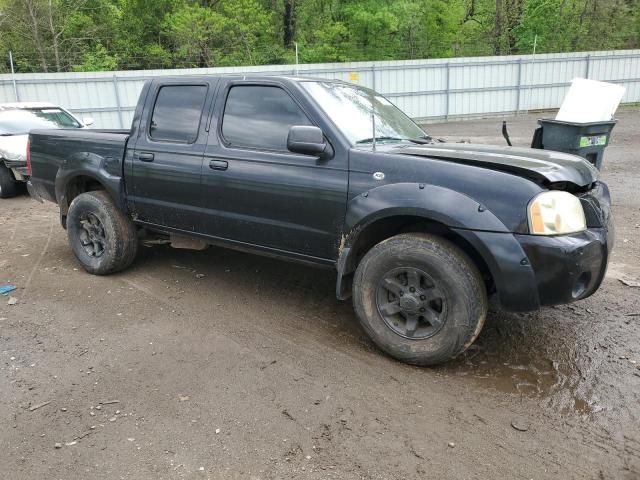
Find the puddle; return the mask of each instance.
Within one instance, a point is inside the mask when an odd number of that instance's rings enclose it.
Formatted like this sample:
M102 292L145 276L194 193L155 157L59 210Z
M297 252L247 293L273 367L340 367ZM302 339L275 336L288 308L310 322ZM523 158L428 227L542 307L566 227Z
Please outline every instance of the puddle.
M564 322L562 317L572 312L566 306L561 309L543 309L540 313L524 314L490 313L483 331L476 343L456 362L442 367L440 372L445 375L468 377L484 387L492 388L504 393L538 399L543 404L564 414L590 415L600 409L592 395L583 371L588 370L592 360L589 354L584 355L577 349L583 349L571 324Z

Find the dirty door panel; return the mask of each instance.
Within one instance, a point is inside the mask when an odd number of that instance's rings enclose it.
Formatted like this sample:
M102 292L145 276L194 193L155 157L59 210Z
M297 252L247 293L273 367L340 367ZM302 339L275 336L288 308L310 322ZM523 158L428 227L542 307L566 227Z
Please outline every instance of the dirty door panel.
M200 230L202 201L200 184L204 149L206 144L206 106L211 100L213 84L205 82L194 83L170 81L158 84L149 96L150 100L143 116L133 155L132 182L133 202L136 219L149 223L193 231Z

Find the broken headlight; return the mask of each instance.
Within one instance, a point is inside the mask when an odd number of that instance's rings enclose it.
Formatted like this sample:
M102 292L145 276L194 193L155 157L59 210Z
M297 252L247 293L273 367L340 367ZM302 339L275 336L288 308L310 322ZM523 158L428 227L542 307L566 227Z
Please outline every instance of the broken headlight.
M528 207L528 218L530 233L537 235L553 235L574 233L582 231L586 229L586 221L584 212L580 200L572 194L562 191L547 191L536 196L530 203Z

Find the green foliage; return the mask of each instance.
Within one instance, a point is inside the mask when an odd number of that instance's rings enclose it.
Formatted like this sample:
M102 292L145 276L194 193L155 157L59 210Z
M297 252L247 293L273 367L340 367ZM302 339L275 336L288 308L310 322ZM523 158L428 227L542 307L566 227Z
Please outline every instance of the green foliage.
M17 70L21 72L40 71L74 71L198 67L290 63L295 61L293 42L297 43L301 62L333 62L530 53L535 42L538 53L640 47L640 0L356 0L0 0L0 52L13 51ZM0 72L7 72L9 64L0 61Z
M107 71L114 70L118 67L118 62L117 58L109 54L105 47L99 44L90 51L86 52L83 56L82 62L73 66L73 71Z
M265 63L273 53L263 47L273 43L273 22L270 13L254 0L230 0L223 3L218 10L198 4L188 4L166 15L163 24L162 33L169 43L175 64L186 67L205 67Z

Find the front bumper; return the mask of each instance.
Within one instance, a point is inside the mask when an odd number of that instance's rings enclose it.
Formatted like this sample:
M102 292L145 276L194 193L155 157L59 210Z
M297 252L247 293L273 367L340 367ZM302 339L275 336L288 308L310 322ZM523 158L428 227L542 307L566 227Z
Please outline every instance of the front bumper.
M479 253L487 265L495 285L497 303L501 309L511 311L532 311L544 306L569 303L588 297L596 291L603 280L614 241L613 228L607 224L607 228L592 228L577 234L552 237L503 233L457 230L458 234L467 240Z
M4 162L7 168L9 168L14 174L15 180L23 182L28 178L26 161L18 160L10 160L4 159Z
M578 234L554 237L542 237L531 235L516 235L515 237L522 247L534 272L537 293L540 305L553 305L569 303L586 298L591 295L599 288L605 275L611 250L614 242L613 228L594 228Z
M455 231L474 247L486 263L494 282L498 304L502 309L512 311L531 311L543 306L563 304L586 298L594 293L603 281L614 242L614 231L609 192L606 184L600 183L581 197L587 220L587 230L573 235L545 236L460 230Z

